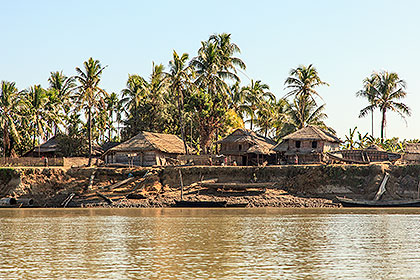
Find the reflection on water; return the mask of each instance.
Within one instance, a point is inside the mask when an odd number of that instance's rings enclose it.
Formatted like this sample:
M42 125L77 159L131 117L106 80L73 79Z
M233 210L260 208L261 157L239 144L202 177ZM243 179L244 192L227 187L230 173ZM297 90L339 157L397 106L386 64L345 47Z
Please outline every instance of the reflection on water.
M0 279L420 279L420 245L418 241L420 224L420 209L367 210L363 209L137 209L87 209L57 210L16 209L0 211Z

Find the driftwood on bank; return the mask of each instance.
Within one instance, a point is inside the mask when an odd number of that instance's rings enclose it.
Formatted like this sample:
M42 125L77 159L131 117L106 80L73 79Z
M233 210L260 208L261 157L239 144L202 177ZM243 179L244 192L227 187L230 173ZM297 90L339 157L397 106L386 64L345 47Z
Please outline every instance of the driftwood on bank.
M75 196L75 193L71 193L70 195L66 197L66 198L61 204L62 207L63 205L63 208L66 208L71 201Z
M112 204L114 203L112 199L109 198L103 194L97 191L96 190L96 195L101 198L110 205L114 205Z
M131 183L139 179L135 177L131 177L129 178L128 178L117 183L103 187L106 189L111 189L109 190L115 189L120 187Z

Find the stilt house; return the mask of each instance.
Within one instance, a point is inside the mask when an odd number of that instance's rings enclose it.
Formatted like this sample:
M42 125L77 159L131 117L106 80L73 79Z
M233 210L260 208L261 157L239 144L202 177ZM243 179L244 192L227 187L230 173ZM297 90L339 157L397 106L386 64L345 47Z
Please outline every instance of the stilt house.
M241 129L236 129L233 133L218 141L217 143L221 145L220 153L228 157L228 160L230 164L236 163L238 165L258 165L264 162L273 163L275 162L275 152L273 149L276 144L274 141L266 137L256 134L254 131L243 128Z
M325 152L334 151L338 150L341 140L333 134L315 126L307 126L299 130L284 137L282 142L277 145L274 149L279 155L279 158L282 158L285 163L293 164L316 163L323 162L323 157Z
M103 156L106 164L111 164L116 163L141 166L165 165L174 164L178 155L185 154L185 150L183 141L178 136L169 134L146 132L140 132L140 133L128 140L108 150Z

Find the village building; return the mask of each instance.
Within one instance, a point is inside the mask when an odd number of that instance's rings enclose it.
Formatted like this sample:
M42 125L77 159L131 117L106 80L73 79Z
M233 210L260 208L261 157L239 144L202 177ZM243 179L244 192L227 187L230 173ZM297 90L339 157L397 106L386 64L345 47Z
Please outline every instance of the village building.
M23 157L42 157L51 158L56 157L58 152L59 152L59 146L56 137L53 137L48 140L42 144L36 146L24 154L23 153Z
M149 166L158 165L160 166L173 164L176 162L178 154L179 155L185 154L185 150L183 141L177 135L149 132L140 132L135 136L124 142L108 150L102 157L106 164L124 164L140 166Z
M247 165L258 165L266 163L275 163L275 152L273 149L276 144L274 141L266 137L260 135L251 130L240 128L242 129L237 129L229 135L217 142L220 146L220 153L227 156L228 164L234 164L246 166Z
M404 152L402 156L402 161L406 163L413 164L419 164L420 162L420 143L406 143L404 148Z
M292 133L284 137L282 142L273 149L278 153L279 163L296 164L315 163L319 163L323 161L324 153L338 150L341 140L333 134L315 126L307 126Z

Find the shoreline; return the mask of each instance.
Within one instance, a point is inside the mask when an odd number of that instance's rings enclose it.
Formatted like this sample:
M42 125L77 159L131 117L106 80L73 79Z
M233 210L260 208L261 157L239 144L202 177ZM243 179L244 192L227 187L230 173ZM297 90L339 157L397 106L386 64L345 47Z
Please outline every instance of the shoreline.
M418 183L420 176L420 165L401 166L383 165L301 165L299 166L234 167L206 166L180 166L140 168L117 168L103 167L81 168L0 168L0 197L14 197L18 199L35 199L33 207L50 208L78 207L83 208L172 208L176 201L181 200L181 184L182 186L182 201L205 201L225 203L229 206L253 208L338 208L342 206L334 198L338 196L372 199L376 193L385 173L390 173L390 178L383 199L412 199L418 195Z

